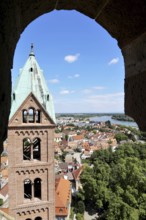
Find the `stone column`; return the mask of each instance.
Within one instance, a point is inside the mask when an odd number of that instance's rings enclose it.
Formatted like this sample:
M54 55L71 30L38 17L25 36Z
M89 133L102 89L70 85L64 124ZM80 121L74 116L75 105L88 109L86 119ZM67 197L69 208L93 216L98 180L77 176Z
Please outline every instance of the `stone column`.
M130 116L138 123L139 127L142 131L146 131L146 33L145 33L122 49L123 57L124 55L125 67L125 72L126 76L125 81L125 113Z

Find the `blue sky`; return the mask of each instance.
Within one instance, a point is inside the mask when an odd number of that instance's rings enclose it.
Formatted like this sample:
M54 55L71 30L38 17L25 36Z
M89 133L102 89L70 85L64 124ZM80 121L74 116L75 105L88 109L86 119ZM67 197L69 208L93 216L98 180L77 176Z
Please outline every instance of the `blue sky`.
M57 113L66 112L64 113L85 112L95 113L118 112L124 112L124 67L123 58L120 50L117 45L117 41L110 36L107 31L100 26L95 21L80 13L75 11L65 11L54 11L40 17L33 22L24 30L18 43L15 52L12 74L12 82L15 82L19 69L23 67L29 55L31 42L34 44L34 52L37 60L44 73L49 89L52 94L54 99L55 111Z

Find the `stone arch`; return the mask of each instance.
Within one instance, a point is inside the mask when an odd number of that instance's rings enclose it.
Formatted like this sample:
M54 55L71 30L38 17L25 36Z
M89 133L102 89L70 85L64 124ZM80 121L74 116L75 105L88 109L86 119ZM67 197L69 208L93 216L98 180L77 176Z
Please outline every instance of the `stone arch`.
M34 178L34 197L37 198L41 199L42 195L40 194L42 194L41 183L42 180L40 178L36 178L35 180Z
M28 138L24 138L23 141L23 160L31 160L31 140Z
M42 218L40 217L36 217L35 220L42 220Z
M41 139L37 137L35 139L34 137L32 144L33 142L33 159L40 160L41 160Z
M13 65L13 59L15 48L22 32L33 20L42 15L51 11L64 9L65 10L75 10L84 14L97 22L108 31L110 35L116 39L124 57L126 78L125 81L125 113L134 118L141 130L146 130L146 121L144 120L146 117L146 67L146 55L145 57L146 45L145 41L146 33L146 29L145 25L146 21L146 7L145 0L138 1L136 0L121 0L117 1L113 0L104 0L100 1L90 0L85 1L81 0L76 1L72 0L67 1L57 0L45 1L47 0L28 1L30 2L20 0L19 3L15 0L9 2L9 7L7 7L7 2L3 0L0 4L1 17L0 22L0 27L1 31L0 36L0 47L1 51L0 68L1 77L0 84L0 106L1 104L0 113L0 147L7 136L7 127L10 110L11 96L11 69ZM0 149L2 152L2 147Z
M33 107L29 107L28 112L28 122L30 123L34 123L35 121L35 109Z
M35 119L36 123L40 123L41 121L41 111L38 109L36 109L35 114L36 119L35 117Z
M24 182L24 199L32 199L32 181L29 179L25 179Z
M26 109L23 109L22 112L22 121L23 123L27 123L28 117L28 113Z

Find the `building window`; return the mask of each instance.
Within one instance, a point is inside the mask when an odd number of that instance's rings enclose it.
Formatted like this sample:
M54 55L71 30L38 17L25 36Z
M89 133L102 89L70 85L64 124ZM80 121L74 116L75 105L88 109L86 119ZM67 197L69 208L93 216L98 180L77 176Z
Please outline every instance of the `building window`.
M37 198L41 199L41 179L40 178L36 178L34 181L34 197Z
M15 97L15 93L13 93L13 100L15 100L16 96Z
M35 138L33 142L33 159L40 160L41 160L41 153L40 150L41 152L41 148L40 144L41 140L39 138Z
M36 123L40 123L40 110L36 110Z
M32 123L36 123L34 122L39 123L41 122L41 111L40 110L36 110L35 112L35 109L31 107L32 108L27 109L29 110L24 109L22 112L22 119L23 123L28 123L26 122Z
M23 160L31 160L31 142L29 138L25 138L24 140L23 138Z
M49 101L49 95L47 95L47 101Z
M22 113L22 119L23 123L27 123L27 110L23 110Z
M24 182L24 198L27 199L31 199L32 197L32 183L30 179L25 179Z
M33 68L31 66L30 71L31 72L33 72Z
M35 220L42 220L42 218L40 217L36 217Z
M28 120L30 123L34 123L35 119L35 113L33 108L29 108L28 113Z
M25 220L33 220L29 218L28 218Z

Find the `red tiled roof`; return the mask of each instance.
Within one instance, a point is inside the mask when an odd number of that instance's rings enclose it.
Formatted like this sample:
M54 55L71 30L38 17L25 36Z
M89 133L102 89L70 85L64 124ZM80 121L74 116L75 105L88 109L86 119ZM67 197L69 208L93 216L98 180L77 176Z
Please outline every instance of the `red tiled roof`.
M8 184L7 184L0 190L0 194L1 194L5 197L8 193Z
M71 185L70 181L60 178L56 183L55 186L56 190L55 188L55 208L56 216L67 216L68 214L68 204L70 200L71 194Z
M82 135L77 135L72 137L74 138L72 139L77 140L81 140L85 137Z
M83 166L82 166L78 169L73 171L73 175L76 181L77 180L78 180L83 170Z

